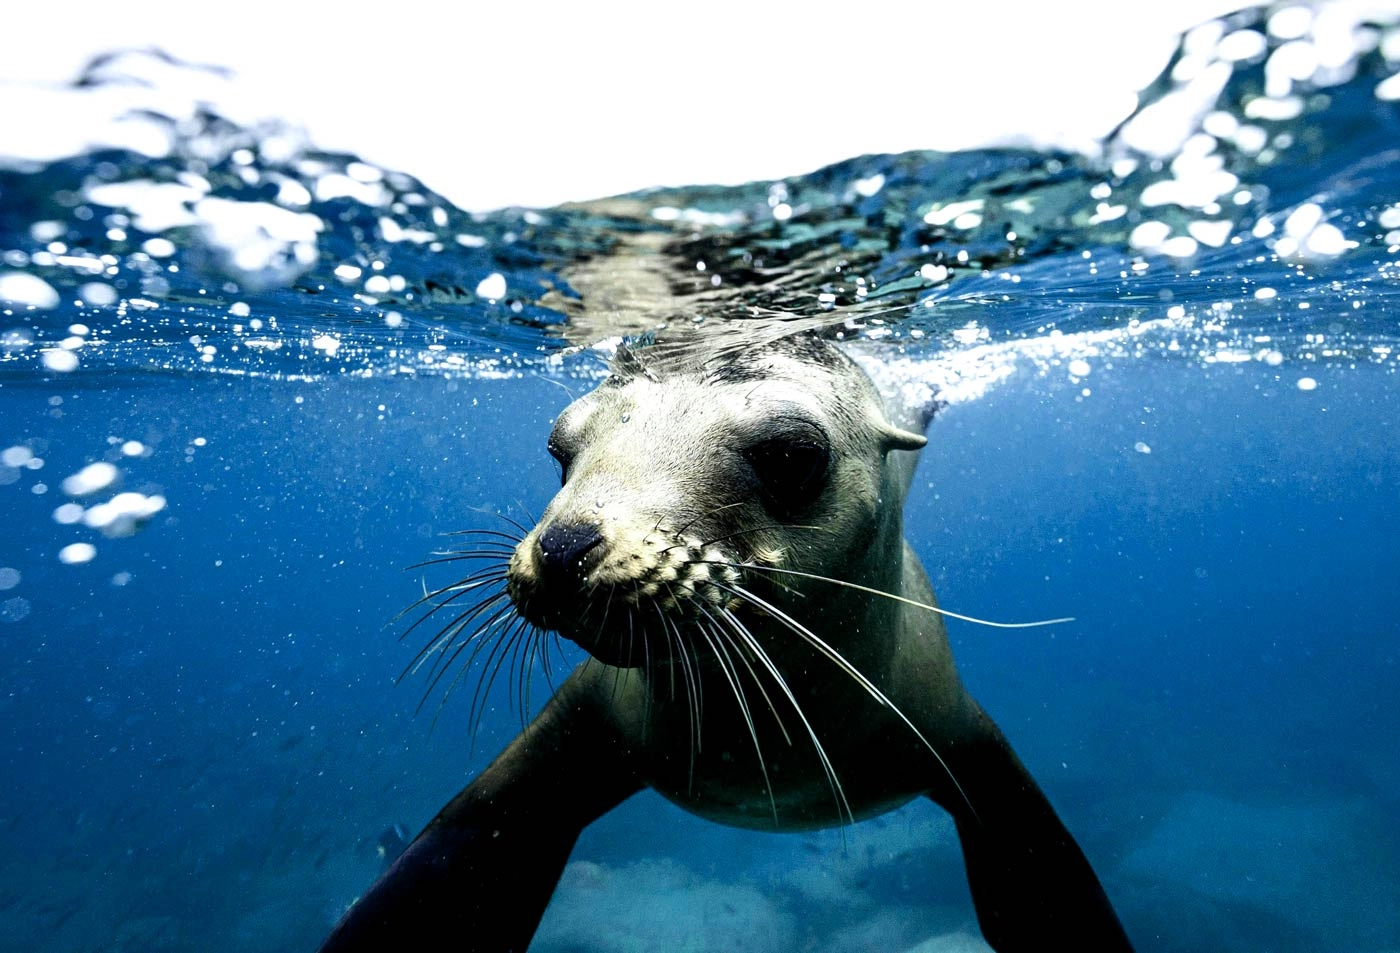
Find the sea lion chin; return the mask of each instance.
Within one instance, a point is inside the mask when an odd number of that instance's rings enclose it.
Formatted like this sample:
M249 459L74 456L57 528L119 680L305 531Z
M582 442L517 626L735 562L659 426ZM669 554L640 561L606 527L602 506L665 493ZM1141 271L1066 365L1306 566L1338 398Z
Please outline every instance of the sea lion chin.
M1039 950L1057 939L1094 950L1123 951L1131 947L1090 864L990 718L962 687L924 569L903 536L901 510L934 403L909 406L886 400L854 362L822 338L804 333L740 351L655 346L619 351L608 380L561 412L548 441L563 484L536 524L514 540L504 565L441 591L453 599L489 579L504 578L504 595L488 595L457 618L489 617L470 638L488 638L502 624L512 640L554 631L589 653L516 740L440 813L338 925L322 950L388 950L431 946L439 933L470 931L472 949L502 951L526 947L581 829L631 795L648 786L687 810L726 824L769 830L803 830L877 815L922 794L946 809L956 820L979 924L998 953Z

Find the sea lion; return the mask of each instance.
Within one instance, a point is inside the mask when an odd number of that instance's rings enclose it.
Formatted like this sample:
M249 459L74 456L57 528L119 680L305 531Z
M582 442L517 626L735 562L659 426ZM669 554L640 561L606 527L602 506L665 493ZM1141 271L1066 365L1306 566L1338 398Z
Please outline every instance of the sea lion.
M590 654L504 752L444 809L344 917L321 949L327 953L424 949L525 950L581 829L648 785L688 811L731 825L785 831L840 825L927 795L956 820L978 920L987 940L999 952L1041 950L1061 940L1095 951L1129 951L1129 941L1085 856L996 727L959 680L925 571L902 535L902 505L934 406L888 405L857 365L823 337L803 332L745 350L653 345L619 350L606 381L560 413L548 444L562 471L562 486L537 523L513 544L463 555L506 562L473 573L433 598L452 607L452 620L425 651L445 657L475 642L494 647L550 630L576 642ZM503 580L506 592L469 599Z

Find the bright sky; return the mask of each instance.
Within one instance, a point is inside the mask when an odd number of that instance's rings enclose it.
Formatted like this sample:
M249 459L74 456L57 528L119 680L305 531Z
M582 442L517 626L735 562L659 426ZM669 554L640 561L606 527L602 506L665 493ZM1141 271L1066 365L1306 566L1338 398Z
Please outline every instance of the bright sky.
M1013 0L820 3L711 0L703 4L576 2L449 3L405 0L372 4L250 0L230 4L72 0L10 10L0 49L0 83L62 84L95 52L130 47L159 47L178 57L233 68L240 116L274 116L304 125L316 144L414 174L463 207L483 209L515 204L540 206L663 185L737 182L796 174L863 153L1002 144L1086 146L1128 114L1135 92L1162 69L1180 30L1243 4L1243 0ZM6 121L6 139L41 134Z

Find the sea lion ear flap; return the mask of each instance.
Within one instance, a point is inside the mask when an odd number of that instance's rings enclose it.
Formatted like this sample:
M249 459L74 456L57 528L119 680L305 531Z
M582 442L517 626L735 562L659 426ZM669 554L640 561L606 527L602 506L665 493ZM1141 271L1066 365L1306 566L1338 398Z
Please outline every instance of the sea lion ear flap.
M887 452L891 450L905 450L912 451L922 449L927 443L927 438L923 435L902 429L887 423L881 429L881 437L884 448Z

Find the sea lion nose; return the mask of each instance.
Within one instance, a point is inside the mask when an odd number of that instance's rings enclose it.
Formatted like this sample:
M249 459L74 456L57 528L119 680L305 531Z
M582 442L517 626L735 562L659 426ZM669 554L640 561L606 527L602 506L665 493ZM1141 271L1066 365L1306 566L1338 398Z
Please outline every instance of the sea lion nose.
M599 527L593 524L584 523L580 524L558 524L548 527L539 537L538 541L541 557L542 574L558 582L567 582L576 585L582 581L584 563L588 554L604 540Z

